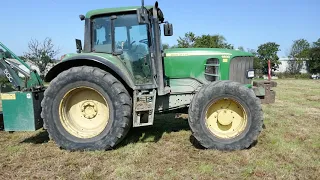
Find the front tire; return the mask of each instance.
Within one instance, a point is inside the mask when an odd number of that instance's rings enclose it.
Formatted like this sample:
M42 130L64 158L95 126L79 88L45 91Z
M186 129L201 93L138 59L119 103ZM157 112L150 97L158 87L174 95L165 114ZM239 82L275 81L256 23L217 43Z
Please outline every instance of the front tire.
M50 136L61 148L69 150L105 150L110 149L117 145L125 136L131 127L131 119L132 103L130 95L121 82L109 73L94 67L83 66L81 67L75 67L65 71L60 74L51 82L44 95L42 103L42 116L44 120L44 126L47 130Z
M202 146L209 149L228 150L238 150L247 148L256 141L257 138L262 129L263 123L262 107L260 101L250 89L239 83L230 81L216 81L203 87L194 97L189 108L189 124L193 133L193 135Z

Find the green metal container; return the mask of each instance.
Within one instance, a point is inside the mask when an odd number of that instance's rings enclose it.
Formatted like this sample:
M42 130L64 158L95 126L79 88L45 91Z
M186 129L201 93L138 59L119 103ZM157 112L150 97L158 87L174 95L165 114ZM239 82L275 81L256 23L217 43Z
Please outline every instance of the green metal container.
M41 102L43 98L43 92L23 92L13 91L15 92L2 93L1 96L2 101L3 117L4 127L5 131L34 131L42 127L43 121L40 115L41 111Z

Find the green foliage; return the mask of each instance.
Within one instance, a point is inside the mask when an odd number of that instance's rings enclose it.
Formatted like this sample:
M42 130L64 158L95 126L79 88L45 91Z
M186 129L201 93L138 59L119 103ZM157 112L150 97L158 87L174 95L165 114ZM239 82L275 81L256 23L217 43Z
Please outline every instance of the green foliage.
M40 42L37 40L32 39L28 44L28 52L24 54L24 59L27 59L35 63L39 68L41 74L43 74L45 71L48 64L53 62L54 59L57 54L58 56L59 50L59 49L55 47L53 43L51 38L47 38L42 42Z
M303 73L302 75L302 73L294 74L288 72L285 72L281 73L276 73L276 76L280 79L294 79L292 78L299 79L309 79L311 78L311 74L307 73Z
M320 48L320 38L315 42L313 42L313 48L318 48L316 47Z
M281 45L279 45L274 42L268 42L264 44L263 44L258 47L257 54L258 58L261 60L261 64L263 73L267 73L268 71L268 60L271 60L271 69L274 70L278 69L280 63L278 55L277 54L279 50L280 52L279 46Z
M220 48L233 49L233 47L232 45L227 43L225 37L221 35L204 35L196 37L194 45L194 47L199 48Z
M303 60L305 60L307 59L309 55L309 51L310 45L308 41L304 39L299 39L294 41L291 47L289 57L291 60L292 61L288 61L288 66L287 71L292 74L298 74L300 71L303 65Z
M310 49L309 52L309 57L307 62L307 66L310 73L320 73L320 45L319 47L315 47Z
M253 66L256 75L261 76L263 75L263 70L262 72L263 66L262 60L258 58L258 54L256 50L252 49L248 49L247 51L254 55Z
M168 49L170 48L169 44L162 44L163 50Z
M193 33L191 32L187 32L184 37L179 37L177 46L180 48L221 48L232 49L234 48L233 45L227 43L225 37L221 35L207 35L197 36Z
M194 46L194 44L196 37L194 33L190 32L187 33L186 32L184 37L179 37L178 41L177 39L178 43L178 47L181 48L190 48Z
M239 46L238 49L238 50L243 51L245 51L243 46Z

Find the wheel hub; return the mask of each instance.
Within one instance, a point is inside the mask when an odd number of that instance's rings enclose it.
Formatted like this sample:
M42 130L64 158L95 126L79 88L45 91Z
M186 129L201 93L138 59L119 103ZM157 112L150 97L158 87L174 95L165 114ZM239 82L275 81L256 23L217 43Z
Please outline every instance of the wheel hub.
M214 135L220 138L227 139L233 138L243 132L247 124L247 115L245 110L241 104L235 100L234 100L230 98L223 98L211 103L206 111L206 125L210 132Z
M82 113L84 117L88 119L92 119L96 117L98 112L97 107L97 106L94 102L90 101L84 101L86 102L82 103L81 108Z
M230 110L223 110L219 112L218 117L218 122L222 125L226 126L232 123L234 118L232 115L233 112Z

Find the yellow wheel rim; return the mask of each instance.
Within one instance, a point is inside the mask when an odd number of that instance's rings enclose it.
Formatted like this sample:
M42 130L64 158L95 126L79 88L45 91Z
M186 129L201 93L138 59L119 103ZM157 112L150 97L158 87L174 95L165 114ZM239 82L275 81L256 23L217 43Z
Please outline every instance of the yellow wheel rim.
M220 138L227 139L233 138L239 135L240 134L244 131L247 124L247 115L245 110L242 105L238 102L232 99L228 98L224 98L216 101L210 104L208 110L207 108L205 119L207 128L209 129L211 133Z
M109 107L107 102L105 98L97 91L91 88L87 87L79 87L71 90L66 93L60 103L59 110L60 120L65 130L74 136L85 139L94 137L100 134L105 128L108 122L109 118Z

